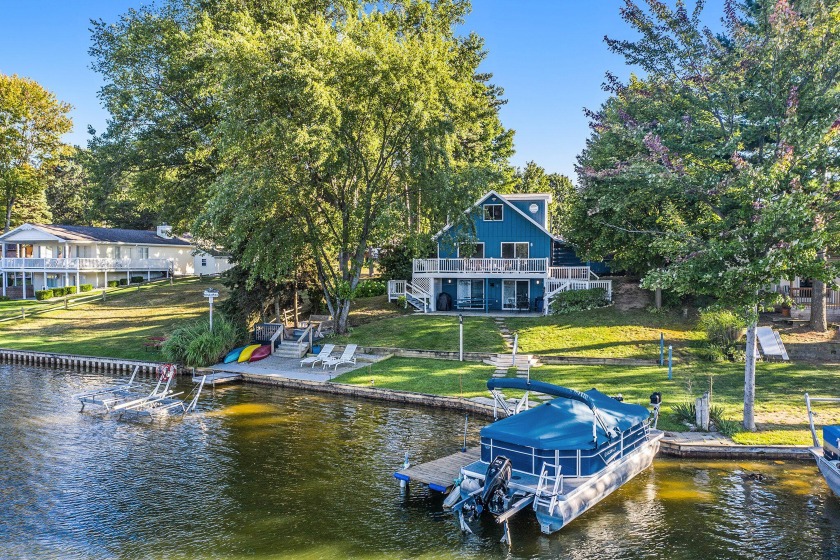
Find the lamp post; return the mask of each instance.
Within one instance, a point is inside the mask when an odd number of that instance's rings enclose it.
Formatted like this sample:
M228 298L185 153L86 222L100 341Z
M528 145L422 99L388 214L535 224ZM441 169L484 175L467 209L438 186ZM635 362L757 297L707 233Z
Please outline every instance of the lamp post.
M214 299L219 296L218 290L210 288L204 291L203 296L209 299L209 320L210 332L214 331L213 330L213 305Z

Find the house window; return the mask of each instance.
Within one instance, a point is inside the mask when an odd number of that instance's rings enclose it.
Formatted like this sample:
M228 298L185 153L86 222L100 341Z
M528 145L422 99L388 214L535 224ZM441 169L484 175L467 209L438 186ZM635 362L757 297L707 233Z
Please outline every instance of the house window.
M201 267L206 267L207 265L207 260L206 258L202 258L201 261Z
M147 247L139 247L137 248L138 254L138 258L141 259L148 259L149 257L149 248Z
M484 206L484 221L503 221L503 205L499 204L488 204Z
M514 259L512 258L522 259L529 258L529 242L503 242L501 245L501 258L508 259Z
M474 242L472 243L460 243L458 246L458 258L484 258L484 242Z

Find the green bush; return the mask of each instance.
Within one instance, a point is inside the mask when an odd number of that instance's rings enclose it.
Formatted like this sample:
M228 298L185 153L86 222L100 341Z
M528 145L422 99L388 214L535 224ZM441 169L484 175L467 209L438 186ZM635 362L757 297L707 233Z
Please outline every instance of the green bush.
M745 331L745 321L734 313L730 311L703 310L700 314L700 318L698 324L699 328L705 331L709 343L714 344L728 351L731 347L735 346L744 335Z
M125 286L128 284L128 280L124 278L123 278L118 281L119 286Z
M135 277L131 277L131 283L134 284L140 284L144 282L145 278L141 276L133 276Z
M696 408L694 402L687 402L683 403L678 403L672 406L672 413L674 417L678 422L683 423L687 422L693 424L696 420Z
M81 284L80 287L80 291L83 292L88 292L93 290L93 285L91 284Z
M603 307L609 304L606 291L602 288L593 288L584 290L573 290L561 292L555 295L552 299L550 305L550 312L554 315L588 310Z
M168 361L194 367L202 367L215 364L243 338L242 333L235 324L218 314L214 319L213 332L209 331L209 321L199 321L187 324L174 330L164 342L161 348L164 358Z
M735 433L740 432L742 428L739 422L723 418L723 408L719 406L712 406L709 411L710 415L710 419L714 425L715 429L722 434L731 438Z
M65 295L66 291L65 292L66 289L62 287L55 287L57 288L52 288L53 296L56 297L61 297Z
M35 296L36 300L41 301L49 299L53 297L54 293L52 289L47 289L43 290L39 290L35 291Z
M108 287L117 287L119 284L119 282L117 281L108 281L107 284Z
M354 297L359 298L364 298L384 295L387 290L386 283L383 281L369 280L365 280L359 282L354 293Z
M745 321L733 312L725 310L703 310L700 314L700 319L698 323L699 328L705 331L707 339L706 351L700 351L698 355L702 359L706 359L710 361L716 361L720 354L730 361L741 361L743 352L739 347L739 342L745 333Z
M11 297L9 296L4 296L0 295L0 302L7 301L11 301Z
M64 288L64 295L73 295L77 293L77 287L75 286L69 286Z

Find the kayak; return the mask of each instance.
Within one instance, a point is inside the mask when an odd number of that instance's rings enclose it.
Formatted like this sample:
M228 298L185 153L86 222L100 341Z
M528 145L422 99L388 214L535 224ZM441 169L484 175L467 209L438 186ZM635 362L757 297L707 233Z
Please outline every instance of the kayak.
M271 354L271 345L263 345L258 348L254 350L249 359L249 362L254 362L263 359L267 357Z
M240 354L237 360L239 363L243 362L247 362L250 358L252 354L256 349L260 348L261 345L257 344L253 344L255 345L250 345L244 348Z
M223 360L223 363L228 364L226 363L236 362L239 357L241 353L245 348L245 346L235 348L228 353Z

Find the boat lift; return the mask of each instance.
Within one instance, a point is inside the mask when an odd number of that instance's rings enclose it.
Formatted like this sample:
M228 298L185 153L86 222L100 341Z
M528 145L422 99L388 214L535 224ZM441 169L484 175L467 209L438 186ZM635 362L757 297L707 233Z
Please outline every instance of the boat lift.
M188 414L194 410L206 380L205 375L191 393L192 399L189 403L179 398L184 392L175 393L169 388L177 372L176 365L166 364L159 367L159 376L155 386L150 392L148 387L133 381L140 367L136 367L128 383L106 387L75 395L83 405L80 411L84 411L86 405L94 405L100 407L104 414L116 414L119 419L151 419L174 413Z

